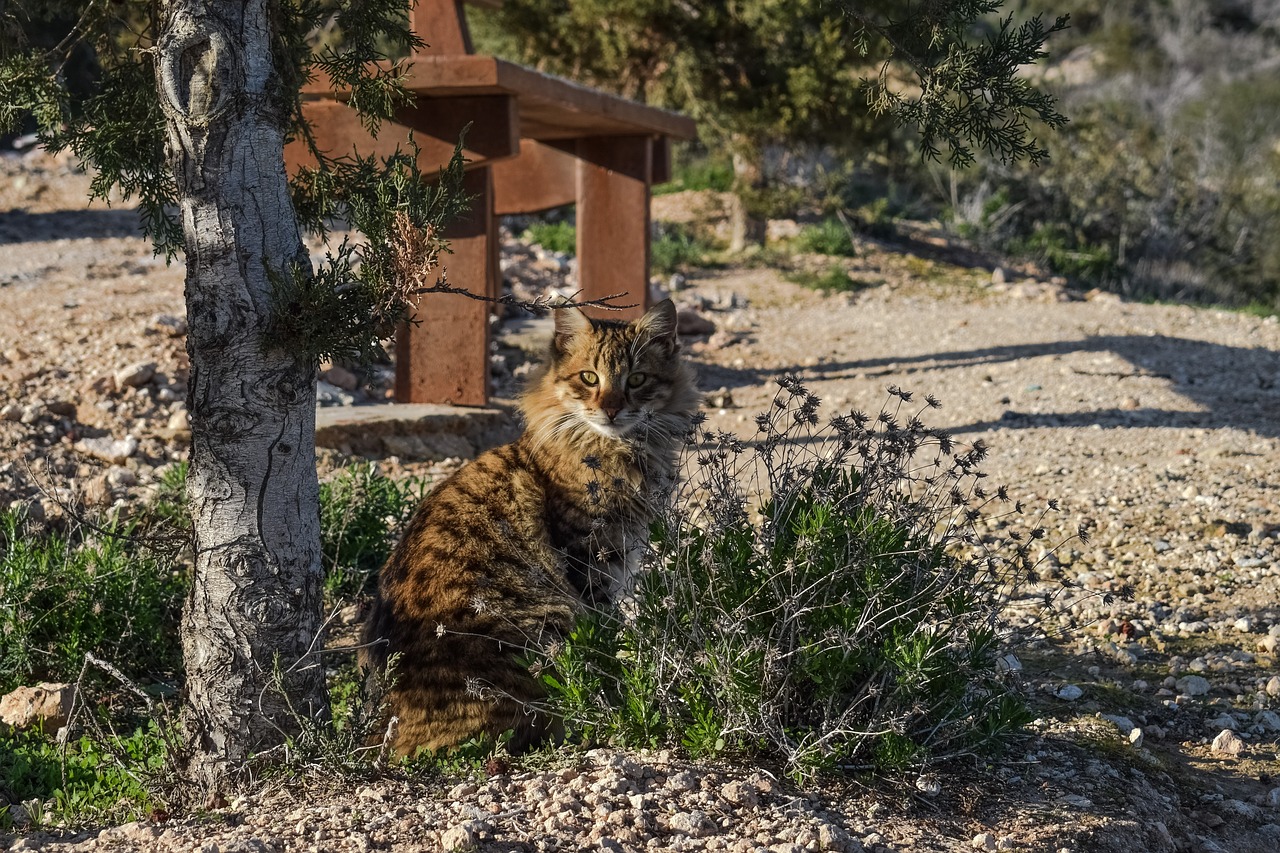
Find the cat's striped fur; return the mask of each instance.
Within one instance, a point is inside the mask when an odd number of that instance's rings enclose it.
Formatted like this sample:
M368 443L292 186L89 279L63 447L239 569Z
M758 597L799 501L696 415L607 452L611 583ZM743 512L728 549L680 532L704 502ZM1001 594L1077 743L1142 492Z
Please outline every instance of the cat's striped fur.
M481 733L495 736L514 728L511 749L522 749L548 736L558 724L531 708L543 696L539 684L520 661L529 648L542 647L567 633L582 606L608 603L627 584L627 576L646 540L656 498L673 479L676 452L699 402L690 369L678 356L675 309L668 299L631 324L592 320L576 309L557 309L549 364L520 400L527 429L516 442L484 453L434 490L416 511L381 575L377 596L363 635L363 661L376 687L390 655L398 655L385 697L398 722L393 746L400 755L457 744Z

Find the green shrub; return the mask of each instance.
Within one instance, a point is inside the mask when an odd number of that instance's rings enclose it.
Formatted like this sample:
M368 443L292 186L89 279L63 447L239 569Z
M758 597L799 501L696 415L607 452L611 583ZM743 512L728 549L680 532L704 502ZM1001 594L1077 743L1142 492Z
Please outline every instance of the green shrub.
M817 224L805 226L800 232L796 241L796 246L800 251L826 255L853 257L857 254L849 229L836 218L828 218Z
M703 265L710 248L707 244L698 239L690 229L676 224L665 224L660 227L659 237L652 241L650 259L652 272L661 275L668 275L679 270Z
M22 514L11 511L0 513L0 691L37 680L74 680L88 652L111 662L132 677L155 676L175 672L180 662L177 628L187 583L183 570L168 556L151 550L132 538L137 522L109 522L99 531L77 526L66 534L29 529Z
M341 471L329 481L320 484L321 531L326 593L330 601L349 600L365 590L371 577L386 560L400 530L425 492L426 481L419 479L396 481L381 475L376 464L369 462L354 465Z
M804 270L797 270L786 273L785 277L789 280L804 287L825 292L850 292L858 289L864 285L852 277L842 264L834 263L828 266L820 273Z
M543 675L554 705L581 736L636 746L680 745L697 757L731 752L782 763L797 778L819 771L867 769L891 774L957 756L993 751L1028 719L1024 705L997 664L1000 610L1012 588L1033 568L1029 550L1044 533L1038 528L1025 538L979 539L975 525L985 509L1007 500L1004 488L989 493L980 483L981 441L962 453L945 433L924 427L916 413L903 412L912 395L892 388L894 406L873 420L857 412L819 422L817 399L792 378L786 378L770 412L757 417L758 432L750 445L731 435L702 432L691 449L693 474L665 518L655 525L650 565L621 614L591 613L550 655Z
M162 773L168 753L166 740L154 721L126 736L108 736L100 740L85 735L63 746L39 734L14 732L0 735L0 779L4 780L5 794L14 802L24 804L37 826L56 825L73 826L88 823L116 823L143 818L159 804L154 795L156 778Z
M672 181L653 187L653 194L658 195L686 191L702 191L706 190L726 192L732 189L734 178L732 165L729 160L707 156L686 158L677 155Z
M571 255L576 254L576 228L574 224L564 221L556 222L536 222L530 225L523 233L521 239L528 243L539 245L548 251Z

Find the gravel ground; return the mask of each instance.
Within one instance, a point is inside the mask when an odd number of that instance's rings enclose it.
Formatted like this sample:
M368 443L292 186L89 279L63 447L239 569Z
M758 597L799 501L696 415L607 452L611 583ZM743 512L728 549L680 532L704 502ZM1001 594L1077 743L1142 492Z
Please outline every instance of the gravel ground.
M1187 307L1137 304L982 265L922 236L903 247L866 243L848 271L865 288L831 296L803 289L764 267L694 273L673 296L715 327L686 340L712 404L711 424L745 433L774 394L773 376L795 371L832 407L879 411L890 384L943 401L927 422L992 448L985 470L1031 506L1061 501L1050 525L1061 539L1084 523L1092 541L1070 541L1041 561L1042 576L1010 610L1011 622L1023 632L1018 661L1040 717L1011 755L988 767L949 768L908 796L852 787L801 792L758 769L686 765L668 755L601 751L563 756L554 766L496 768L473 779L393 773L377 779L274 782L209 815L69 834L0 833L0 849L232 851L477 850L957 850L961 849L1273 851L1280 848L1280 671L1275 654L1280 637L1280 329L1275 319ZM67 162L38 154L0 159L0 506L21 501L54 523L66 507L135 503L185 448L182 268L153 259L130 211L83 205L88 181ZM494 362L495 383L507 393L538 347L537 323L507 323ZM519 292L554 284L572 265L545 252L510 245L504 263ZM358 375L328 374L331 402L368 402L385 396L389 365ZM457 461L389 459L388 471L444 470ZM655 218L676 218L677 201L657 199ZM325 469L346 461L327 452ZM1054 597L1047 622L1040 604Z

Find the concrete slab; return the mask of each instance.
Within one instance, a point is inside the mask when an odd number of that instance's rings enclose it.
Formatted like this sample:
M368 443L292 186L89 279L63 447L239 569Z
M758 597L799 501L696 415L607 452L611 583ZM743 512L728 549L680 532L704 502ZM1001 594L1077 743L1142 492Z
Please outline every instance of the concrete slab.
M470 458L488 448L512 441L520 432L513 402L496 400L488 407L466 407L432 404L384 404L344 407L325 407L317 409L316 446L335 449L347 454L374 457L396 456L412 460L435 461L453 457Z

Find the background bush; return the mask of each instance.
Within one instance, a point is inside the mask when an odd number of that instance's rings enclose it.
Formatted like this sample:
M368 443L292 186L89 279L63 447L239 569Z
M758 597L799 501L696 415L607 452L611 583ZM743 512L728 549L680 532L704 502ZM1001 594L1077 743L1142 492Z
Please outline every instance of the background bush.
M892 405L873 420L856 412L820 421L818 400L794 379L784 379L773 409L757 418L758 431L750 445L729 434L701 432L690 449L693 474L668 513L655 527L650 567L621 614L591 613L550 656L544 676L554 703L581 736L634 746L681 745L696 757L729 752L780 762L796 776L832 769L894 772L996 748L1028 719L1023 703L998 664L1000 611L1009 594L1033 567L1027 552L1044 530L1002 539L981 538L975 526L986 509L1003 505L1005 490L984 488L978 467L986 452L980 442L963 452L944 433L924 427L908 393L893 389Z

